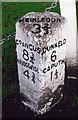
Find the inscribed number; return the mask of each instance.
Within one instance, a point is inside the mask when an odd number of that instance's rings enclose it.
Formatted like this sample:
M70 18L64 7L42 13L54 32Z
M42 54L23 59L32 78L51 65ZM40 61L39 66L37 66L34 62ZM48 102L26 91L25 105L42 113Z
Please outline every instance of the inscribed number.
M35 28L34 32L33 30L32 33L36 33L36 34L40 33L42 29L44 30L44 34L48 34L49 32L50 27L49 27L48 23L44 23L43 27L42 25L42 28L40 24L35 24L33 25Z

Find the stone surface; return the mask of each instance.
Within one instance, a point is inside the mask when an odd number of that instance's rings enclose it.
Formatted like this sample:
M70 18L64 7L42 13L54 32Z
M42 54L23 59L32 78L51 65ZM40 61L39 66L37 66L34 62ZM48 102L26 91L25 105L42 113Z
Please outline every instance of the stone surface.
M22 94L23 100L22 100L24 104L34 110L35 112L40 113L42 114L50 109L51 105L52 105L56 104L60 100L63 95L61 92L61 90L64 84L65 74L65 64L66 38L65 33L66 29L65 26L66 22L65 18L64 18L58 14L50 12L36 13L32 12L27 14L19 20L16 24L16 37L15 39L16 43L17 59L18 69L18 73L20 89L20 93Z

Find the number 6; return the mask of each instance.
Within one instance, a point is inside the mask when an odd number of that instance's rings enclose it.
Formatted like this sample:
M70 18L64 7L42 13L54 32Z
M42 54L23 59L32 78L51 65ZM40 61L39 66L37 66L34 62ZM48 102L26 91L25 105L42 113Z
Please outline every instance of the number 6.
M56 51L53 51L51 55L51 61L54 62L55 62L56 58L57 60Z

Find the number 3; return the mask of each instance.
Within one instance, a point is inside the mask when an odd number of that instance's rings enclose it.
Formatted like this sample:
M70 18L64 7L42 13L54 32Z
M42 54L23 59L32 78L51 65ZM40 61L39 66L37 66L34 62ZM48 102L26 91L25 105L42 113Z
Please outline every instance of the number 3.
M40 25L39 24L35 24L32 26L37 26L35 31L32 31L32 33L40 33L41 32Z

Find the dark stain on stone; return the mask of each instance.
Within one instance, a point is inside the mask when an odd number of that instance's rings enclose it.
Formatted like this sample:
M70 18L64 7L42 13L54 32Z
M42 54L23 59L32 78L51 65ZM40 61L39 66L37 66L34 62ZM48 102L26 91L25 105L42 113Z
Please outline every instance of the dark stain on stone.
M62 91L63 85L59 85L61 86L58 86L57 90L53 93L52 94L52 90L49 88L48 87L43 90L43 93L40 98L38 104L38 108L39 110L45 107L45 104L48 103L51 98L53 98L52 102L50 106L51 107L54 103L58 102L59 98L60 100L61 94L64 92Z
M38 109L42 109L49 100L51 98L52 94L52 90L51 89L47 87L47 89L46 87L43 91L43 93L40 98L38 104Z
M53 99L51 104L50 107L54 104L58 102L59 99L60 101L61 96L63 93L63 85L59 85L57 89L53 94L52 92L52 97Z
M31 101L21 92L20 94L21 100L27 103L27 102L30 103Z

